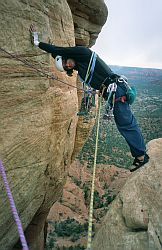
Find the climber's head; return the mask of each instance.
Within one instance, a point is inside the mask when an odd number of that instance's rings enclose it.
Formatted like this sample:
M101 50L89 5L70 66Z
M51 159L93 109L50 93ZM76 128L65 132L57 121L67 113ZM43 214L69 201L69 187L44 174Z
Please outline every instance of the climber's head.
M66 71L69 76L71 76L73 72L73 70L75 66L75 62L74 60L70 58L66 59L63 59L62 56L58 56L60 55L56 56L55 60L55 64L57 69L62 72Z
M73 59L69 58L70 59L63 59L62 62L63 67L65 70L69 70L74 69L75 65L75 61Z

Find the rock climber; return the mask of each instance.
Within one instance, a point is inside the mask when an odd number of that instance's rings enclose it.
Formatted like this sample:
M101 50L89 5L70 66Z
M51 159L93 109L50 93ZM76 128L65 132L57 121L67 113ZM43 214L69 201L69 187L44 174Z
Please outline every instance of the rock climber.
M62 72L66 72L68 76L72 76L73 71L76 70L81 79L85 79L89 65L90 60L92 56L92 50L86 47L81 46L67 47L63 47L57 46L39 41L38 33L33 25L31 25L29 30L31 35L32 40L32 44L49 53L50 53L55 60L55 64L57 69ZM131 111L130 106L126 100L125 101L116 101L114 104L113 112L116 125L118 129L121 134L125 139L129 146L131 153L134 158L133 164L130 169L131 173L141 167L149 161L149 157L147 153L146 154L146 149L143 136L135 118ZM116 100L120 100L120 96L121 97L125 96L126 92L126 88L122 77L114 73L104 61L97 55L96 55L94 68L93 75L89 75L89 85L94 89L100 91L105 99L107 89L111 84L115 82L117 86L115 93Z

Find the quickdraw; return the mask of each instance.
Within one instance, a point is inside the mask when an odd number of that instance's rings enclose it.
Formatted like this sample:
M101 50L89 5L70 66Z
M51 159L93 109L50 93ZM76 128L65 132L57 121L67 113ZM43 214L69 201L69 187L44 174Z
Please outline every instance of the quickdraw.
M84 89L82 101L80 111L79 110L78 115L87 115L89 111L91 103L93 107L94 104L94 101L95 91L91 88L90 83L92 79L94 71L97 55L95 52L92 52L92 53L87 70L86 75L84 80L80 77L81 82L82 80L83 85L83 89Z

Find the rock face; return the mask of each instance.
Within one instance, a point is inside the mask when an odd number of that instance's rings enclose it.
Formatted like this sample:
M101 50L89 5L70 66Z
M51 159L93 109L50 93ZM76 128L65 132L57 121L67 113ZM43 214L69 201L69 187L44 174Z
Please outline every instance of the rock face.
M66 179L68 166L69 166L74 148L75 136L77 124L78 98L76 89L63 84L55 80L50 80L37 73L34 69L24 65L21 61L12 59L9 55L4 52L0 51L0 157L5 168L10 186L26 235L30 250L39 250L43 249L44 239L44 223L50 208L55 201L59 198ZM20 59L49 74L53 73L57 77L76 86L76 76L70 79L66 76L56 71L51 56L36 48L31 45L29 32L28 31L31 23L35 23L39 31L41 40L46 42L51 41L56 45L65 46L75 46L75 41L74 22L71 10L73 3L69 5L66 0L49 0L45 1L41 0L7 0L1 2L0 9L0 20L1 24L0 35L0 46ZM0 245L1 250L12 250L19 237L13 220L8 201L3 185L2 179L0 178ZM101 30L102 22L98 21L98 28L97 33ZM86 17L91 16L91 9L86 13ZM104 8L103 1L98 1L98 4ZM79 38L81 46L83 39ZM91 25L87 30L91 32ZM80 6L85 5L83 0Z
M73 16L75 31L75 40L77 45L81 44L85 46L90 46L94 45L95 42L102 27L106 21L108 13L106 6L103 0L96 1L92 0L67 0L71 8Z
M145 166L130 176L125 185L111 206L101 227L95 237L93 243L93 250L103 249L104 250L124 250L128 249L139 250L158 250L162 249L162 216L161 212L162 204L162 158L161 154L162 150L162 139L156 139L149 142L148 147L148 152L150 156L150 162Z

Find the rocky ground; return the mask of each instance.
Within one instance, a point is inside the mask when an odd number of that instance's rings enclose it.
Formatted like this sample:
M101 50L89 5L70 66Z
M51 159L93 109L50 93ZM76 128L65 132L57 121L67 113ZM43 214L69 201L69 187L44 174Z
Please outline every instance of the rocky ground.
M82 165L79 161L74 161L69 170L69 175L66 183L64 187L63 194L60 200L54 204L50 211L48 218L49 223L48 232L49 230L48 239L48 246L52 241L54 235L55 237L55 246L59 246L58 250L63 248L61 247L79 246L85 246L87 241L88 209L89 205L91 188L92 172L92 168L87 168L87 164ZM108 209L110 203L116 196L125 183L130 174L130 171L111 165L97 165L96 174L95 186L94 201L94 219L93 221L94 231L98 230L103 219ZM66 231L70 232L69 231L70 229L71 233L67 233ZM77 234L77 230L78 228L78 236ZM60 232L64 230L64 233ZM75 228L75 231L72 230Z

